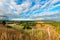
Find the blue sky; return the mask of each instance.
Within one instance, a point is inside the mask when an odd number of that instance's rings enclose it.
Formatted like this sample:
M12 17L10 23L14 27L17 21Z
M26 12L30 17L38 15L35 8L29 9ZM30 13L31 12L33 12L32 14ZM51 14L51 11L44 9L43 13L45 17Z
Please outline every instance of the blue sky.
M0 15L3 15L8 17L8 20L53 20L60 21L60 0L9 0L11 1L7 0L0 0ZM2 19L3 19L3 18L2 17Z

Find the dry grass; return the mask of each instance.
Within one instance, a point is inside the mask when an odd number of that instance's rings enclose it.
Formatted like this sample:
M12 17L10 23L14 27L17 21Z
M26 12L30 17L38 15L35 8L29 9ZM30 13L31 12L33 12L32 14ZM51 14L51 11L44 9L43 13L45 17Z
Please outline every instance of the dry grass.
M52 30L50 30L50 37L47 31L43 30L35 30L37 29L33 30L33 32L32 34L32 30L24 30L16 31L12 29L9 29L5 30L5 28L3 32L3 30L0 30L0 40L60 40L59 35L56 31ZM7 30L8 30L8 31L7 32Z
M26 30L21 29L23 30L15 30L11 28L0 27L0 40L60 40L60 35L56 30L59 30L57 29L55 30L53 27L54 26L46 25L47 24L43 25L46 27L40 27L42 28L38 29L39 27L36 29L32 30L30 29L29 31L28 29ZM48 28L49 26L49 30ZM41 31L41 29L42 29L42 30Z

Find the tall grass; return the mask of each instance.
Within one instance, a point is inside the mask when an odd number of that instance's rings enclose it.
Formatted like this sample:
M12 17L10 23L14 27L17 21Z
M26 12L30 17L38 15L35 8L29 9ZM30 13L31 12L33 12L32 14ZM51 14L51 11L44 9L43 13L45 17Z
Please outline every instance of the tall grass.
M56 25L58 24L53 23L51 24L42 24L42 27L40 23L37 27L37 24L35 27L37 28L32 30L33 29L24 29L26 30L22 29L23 27L24 26L14 24L13 23L12 28L2 28L4 29L0 28L0 40L60 40L60 25L59 27L60 22L57 27ZM48 28L49 28L49 29L48 30ZM54 26L54 25L55 25L55 26Z
M50 38L47 31L48 30L35 30L37 29L33 30L33 34L32 35L32 30L19 30L21 31L10 30L6 31L8 30L4 31L1 31L0 29L0 40L60 40L59 34L60 36L60 34L56 33L56 31L52 30L50 30Z

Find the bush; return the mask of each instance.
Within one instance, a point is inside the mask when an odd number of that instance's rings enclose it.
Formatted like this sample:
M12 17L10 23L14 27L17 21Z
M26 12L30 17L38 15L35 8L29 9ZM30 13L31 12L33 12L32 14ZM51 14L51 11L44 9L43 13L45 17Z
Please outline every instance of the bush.
M13 28L10 26L5 26L8 28Z

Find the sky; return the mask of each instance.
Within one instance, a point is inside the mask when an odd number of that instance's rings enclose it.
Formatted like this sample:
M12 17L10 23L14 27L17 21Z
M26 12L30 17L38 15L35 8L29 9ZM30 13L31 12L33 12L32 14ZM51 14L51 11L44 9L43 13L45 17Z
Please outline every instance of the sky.
M5 19L10 20L49 20L60 21L60 0L0 0L0 12L0 19L4 19L7 20ZM3 17L1 17L1 16L5 16Z

